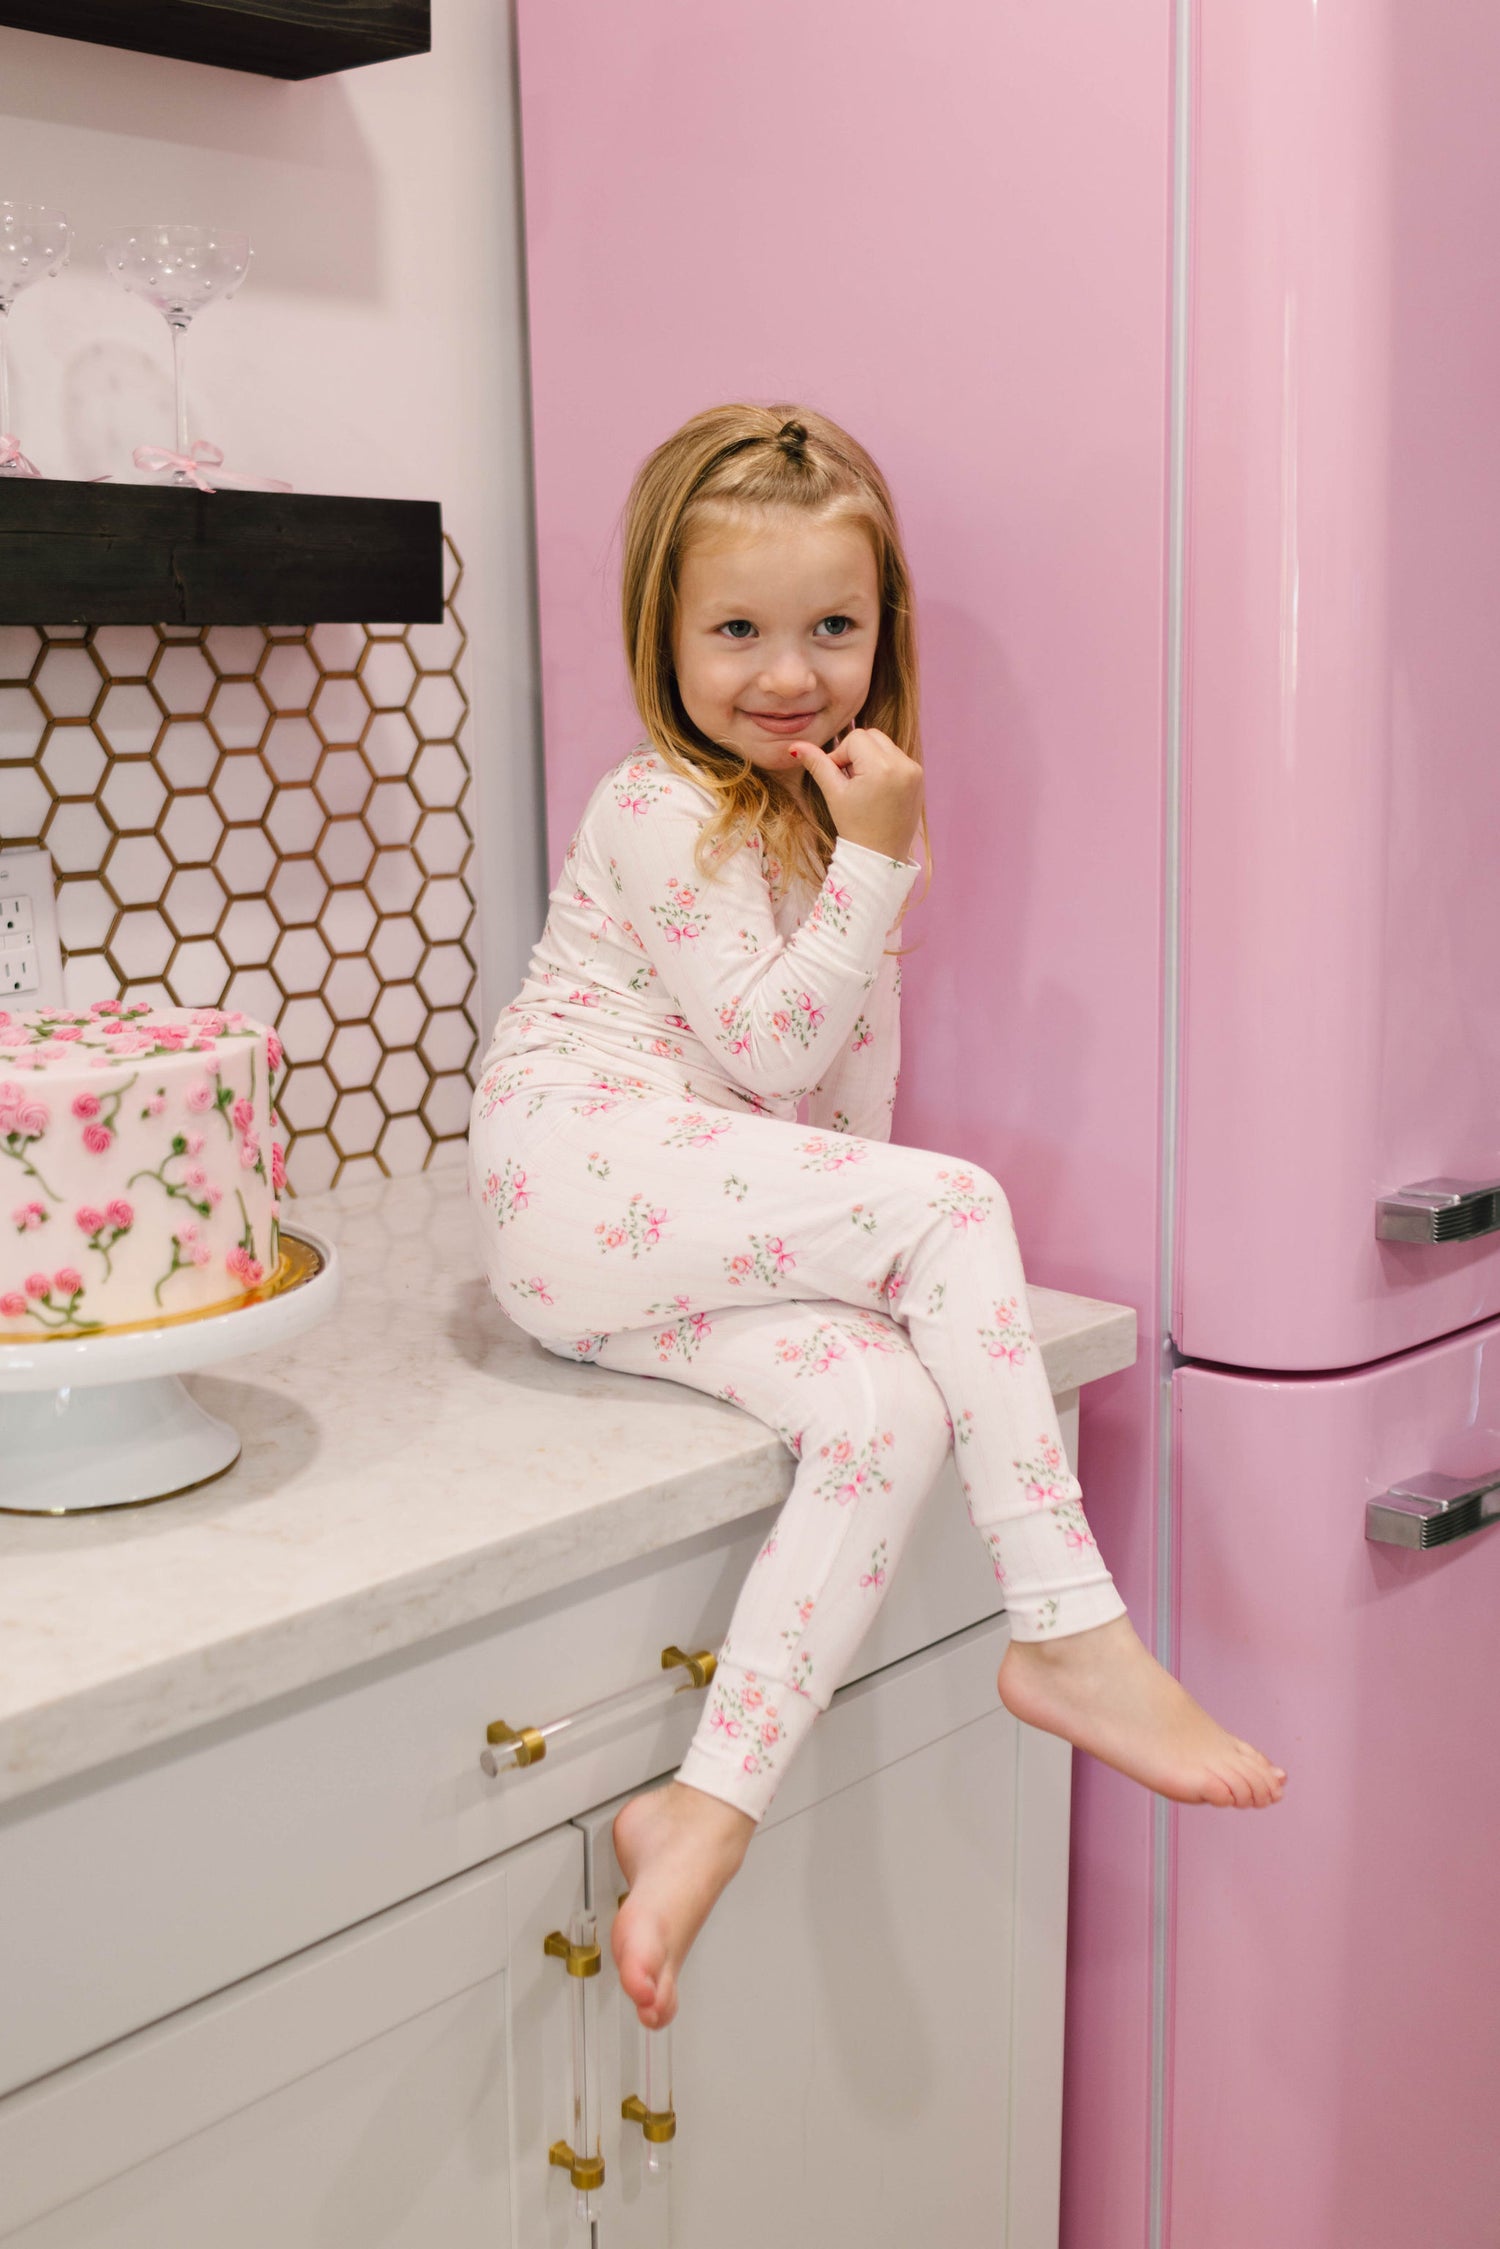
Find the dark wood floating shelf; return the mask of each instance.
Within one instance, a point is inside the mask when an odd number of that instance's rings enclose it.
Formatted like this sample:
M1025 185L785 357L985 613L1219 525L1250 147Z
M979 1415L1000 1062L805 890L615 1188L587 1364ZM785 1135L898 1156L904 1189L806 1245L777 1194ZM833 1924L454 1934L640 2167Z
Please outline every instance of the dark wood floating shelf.
M287 79L304 79L431 50L430 0L0 0L1 25Z
M262 493L0 477L0 624L436 622L443 616L442 512L437 501Z

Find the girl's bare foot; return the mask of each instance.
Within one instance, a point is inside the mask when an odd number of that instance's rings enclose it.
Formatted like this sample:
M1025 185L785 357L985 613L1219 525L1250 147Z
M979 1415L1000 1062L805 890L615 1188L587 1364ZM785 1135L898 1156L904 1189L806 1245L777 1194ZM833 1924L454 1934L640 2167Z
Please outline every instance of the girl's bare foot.
M612 1830L615 1852L630 1891L613 1922L612 1949L622 1985L647 2029L663 2028L677 2013L677 1972L715 1902L740 1865L757 1822L734 1806L687 1784L673 1781L632 1798L616 1816Z
M1286 1775L1258 1750L1220 1727L1146 1649L1126 1616L1050 1642L1011 1642L996 1681L1002 1703L1018 1719L1059 1735L1152 1790L1180 1802L1242 1808L1263 1807L1280 1800Z

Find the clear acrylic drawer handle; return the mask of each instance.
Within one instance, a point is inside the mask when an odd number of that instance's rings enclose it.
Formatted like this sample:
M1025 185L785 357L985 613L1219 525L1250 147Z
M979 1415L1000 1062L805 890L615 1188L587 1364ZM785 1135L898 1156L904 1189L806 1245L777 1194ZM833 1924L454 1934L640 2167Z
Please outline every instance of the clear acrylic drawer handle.
M541 1726L512 1727L501 1718L488 1724L485 1745L479 1756L482 1769L492 1777L515 1768L533 1765L545 1756L549 1741L600 1720L666 1703L677 1694L708 1685L714 1674L718 1659L712 1651L702 1650L689 1654L672 1644L661 1651L662 1673L685 1667L689 1674L687 1682L656 1675Z
M621 2118L640 2125L644 2143L646 2172L657 2177L665 2174L670 2165L670 2143L676 2136L677 2123L672 2101L671 2055L671 2025L652 2031L639 2025L642 2093L632 2094L621 2103Z
M558 2139L548 2150L548 2165L565 2168L576 2191L575 2214L580 2223L591 2227L598 2214L590 2198L606 2177L599 2121L600 2073L594 1979L600 1974L601 1956L595 1913L585 1910L573 1915L569 1934L555 1929L544 1938L544 1953L563 1960L569 1980L572 2076L571 2099L571 2139Z
M1500 1180L1476 1182L1441 1176L1404 1186L1377 1202L1376 1234L1381 1239L1426 1243L1463 1242L1500 1229Z
M671 2167L671 2145L678 2125L672 2100L672 2025L650 2030L637 2019L639 2080L644 2090L627 2096L621 2103L621 2118L641 2126L644 2149L644 2170L649 2175L663 2180ZM618 1892L617 1907L623 1905L629 1889ZM630 2005L621 1992L622 2007Z
M1416 1549L1429 1549L1469 1535L1500 1520L1500 1471L1498 1467L1490 1476L1456 1478L1437 1473L1415 1476L1393 1487L1380 1498L1366 1502L1366 1540Z

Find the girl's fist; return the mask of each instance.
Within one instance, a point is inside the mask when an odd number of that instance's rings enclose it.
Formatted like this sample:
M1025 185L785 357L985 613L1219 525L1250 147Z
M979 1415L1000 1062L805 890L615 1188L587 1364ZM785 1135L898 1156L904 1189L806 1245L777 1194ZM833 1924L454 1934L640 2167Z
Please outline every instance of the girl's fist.
M897 859L908 859L923 802L923 770L884 733L874 728L853 728L828 751L813 741L798 741L788 746L825 795L837 833L849 840Z

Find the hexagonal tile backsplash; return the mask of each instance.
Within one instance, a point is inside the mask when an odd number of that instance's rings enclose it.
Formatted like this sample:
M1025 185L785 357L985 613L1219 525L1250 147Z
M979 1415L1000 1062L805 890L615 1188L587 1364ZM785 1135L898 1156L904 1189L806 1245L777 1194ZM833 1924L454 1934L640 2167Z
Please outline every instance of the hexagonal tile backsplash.
M416 1172L464 1138L478 1035L469 768L460 740L468 703L460 678L465 639L455 606L462 563L448 541L444 622L414 626L0 628L0 840L47 845L56 867L67 998L77 1006L122 993L168 1004L237 1007L277 1027L291 1064L281 1096L290 1186L306 1194L363 1177Z

